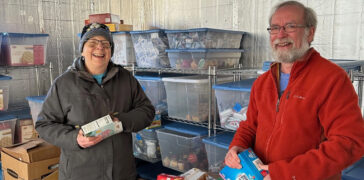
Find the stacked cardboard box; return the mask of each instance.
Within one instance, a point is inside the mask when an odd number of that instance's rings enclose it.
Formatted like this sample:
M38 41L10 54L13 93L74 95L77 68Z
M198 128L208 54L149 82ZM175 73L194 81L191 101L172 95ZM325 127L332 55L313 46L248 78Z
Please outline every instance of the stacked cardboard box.
M59 159L60 153L60 149L57 147L48 143L41 139L35 139L22 144L17 144L9 147L3 148L1 153L3 177L7 180L10 179L22 179L26 180L35 179L40 179L44 178L49 175L55 172L58 168Z
M90 23L99 23L104 24L108 26L111 32L122 31L131 31L133 30L133 26L131 25L125 24L124 25L123 20L120 19L119 15L114 14L110 13L102 13L100 14L90 14L88 20L85 20L85 25L89 24Z

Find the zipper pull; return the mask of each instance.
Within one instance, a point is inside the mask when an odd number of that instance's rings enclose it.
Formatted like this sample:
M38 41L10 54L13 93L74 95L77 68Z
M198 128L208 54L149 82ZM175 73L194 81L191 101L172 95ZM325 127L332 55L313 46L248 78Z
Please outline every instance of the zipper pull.
M289 99L290 91L288 91L286 97L286 99Z
M276 112L279 112L279 109L280 99L278 99L276 105Z

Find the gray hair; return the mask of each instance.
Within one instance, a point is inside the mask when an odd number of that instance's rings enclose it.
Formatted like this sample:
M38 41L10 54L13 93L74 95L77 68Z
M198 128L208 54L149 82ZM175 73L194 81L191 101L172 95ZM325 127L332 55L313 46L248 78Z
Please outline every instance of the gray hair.
M317 24L317 16L315 12L312 8L304 6L302 3L295 1L286 1L279 4L278 4L272 9L269 20L269 24L271 24L272 17L279 8L286 6L295 6L303 9L304 11L304 22L306 27L314 27L316 30Z

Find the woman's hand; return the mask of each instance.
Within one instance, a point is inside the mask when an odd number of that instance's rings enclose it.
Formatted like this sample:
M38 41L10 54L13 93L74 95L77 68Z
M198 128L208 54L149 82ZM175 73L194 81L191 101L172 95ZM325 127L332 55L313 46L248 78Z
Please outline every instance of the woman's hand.
M244 148L236 146L233 146L228 152L225 157L225 164L230 167L233 168L239 169L242 168L241 163L240 165L240 160L238 156L238 153L242 152L244 149Z
M100 142L101 140L102 142L103 137L101 136L90 137L86 137L83 135L83 131L80 129L78 134L77 137L77 143L83 148L87 148L92 146Z

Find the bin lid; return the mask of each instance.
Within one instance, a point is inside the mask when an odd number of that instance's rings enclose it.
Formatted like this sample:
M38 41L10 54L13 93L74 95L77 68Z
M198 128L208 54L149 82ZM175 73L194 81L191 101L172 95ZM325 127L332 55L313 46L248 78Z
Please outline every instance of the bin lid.
M217 135L205 138L204 137L202 141L204 142L204 143L219 147L224 149L228 149L231 142L233 138L234 134L235 133L229 132L223 132L225 133L217 134Z
M236 31L220 29L206 28L195 28L193 29L177 30L166 30L165 33L176 33L193 32L209 32L207 31L214 32L231 33L238 34L243 34L247 32L240 31Z
M0 75L0 80L11 80L12 78L13 77L2 75Z
M207 48L198 48L196 49L166 49L165 51L169 53L177 53L184 52L189 53L193 52L208 53L239 53L244 52L244 49L240 49L226 48L219 48L215 49Z
M16 119L16 116L15 116L11 114L6 113L4 114L0 114L0 121L3 121Z
M20 108L16 110L13 110L9 111L9 110L5 112L0 112L0 115L12 115L16 117L14 118L23 119L29 119L33 118L31 116L30 108L28 107L23 107L25 108Z
M15 33L3 32L3 36L16 37L49 37L49 34L44 33L40 34L42 33L35 34L25 33Z
M346 70L355 69L359 70L360 66L364 66L364 60L356 60L340 59L330 59L330 61L331 61L338 65L344 69Z
M232 82L220 84L217 84L213 85L213 87L214 89L223 90L242 91L245 92L250 92L253 84L256 79L257 78L252 78L250 79L246 79L239 81Z
M44 95L40 96L29 96L25 98L29 101L31 101L41 103L45 102L44 101L46 96Z
M270 69L270 65L274 62L272 61L264 61L263 63L262 70L264 71L268 71Z
M192 75L194 76L190 76L174 77L163 78L161 79L165 82L169 82L186 83L198 83L200 84L204 83L208 83L209 82L208 77L208 75ZM231 76L221 75L216 77L217 82L228 81L232 81L233 79L233 77Z
M141 80L147 80L162 81L162 78L167 77L177 77L186 76L190 76L190 74L186 74L172 73L163 73L161 74L153 72L137 72L135 76L136 79Z
M197 136L204 136L208 134L208 129L203 127L196 126L188 124L175 122L173 122L171 123L165 124L164 127L166 129L182 133Z
M166 31L163 29L151 29L153 30L149 30L137 31L130 31L131 34L135 34L148 33L157 33Z
M130 34L130 31L118 31L114 32L111 32L112 35L125 34Z

